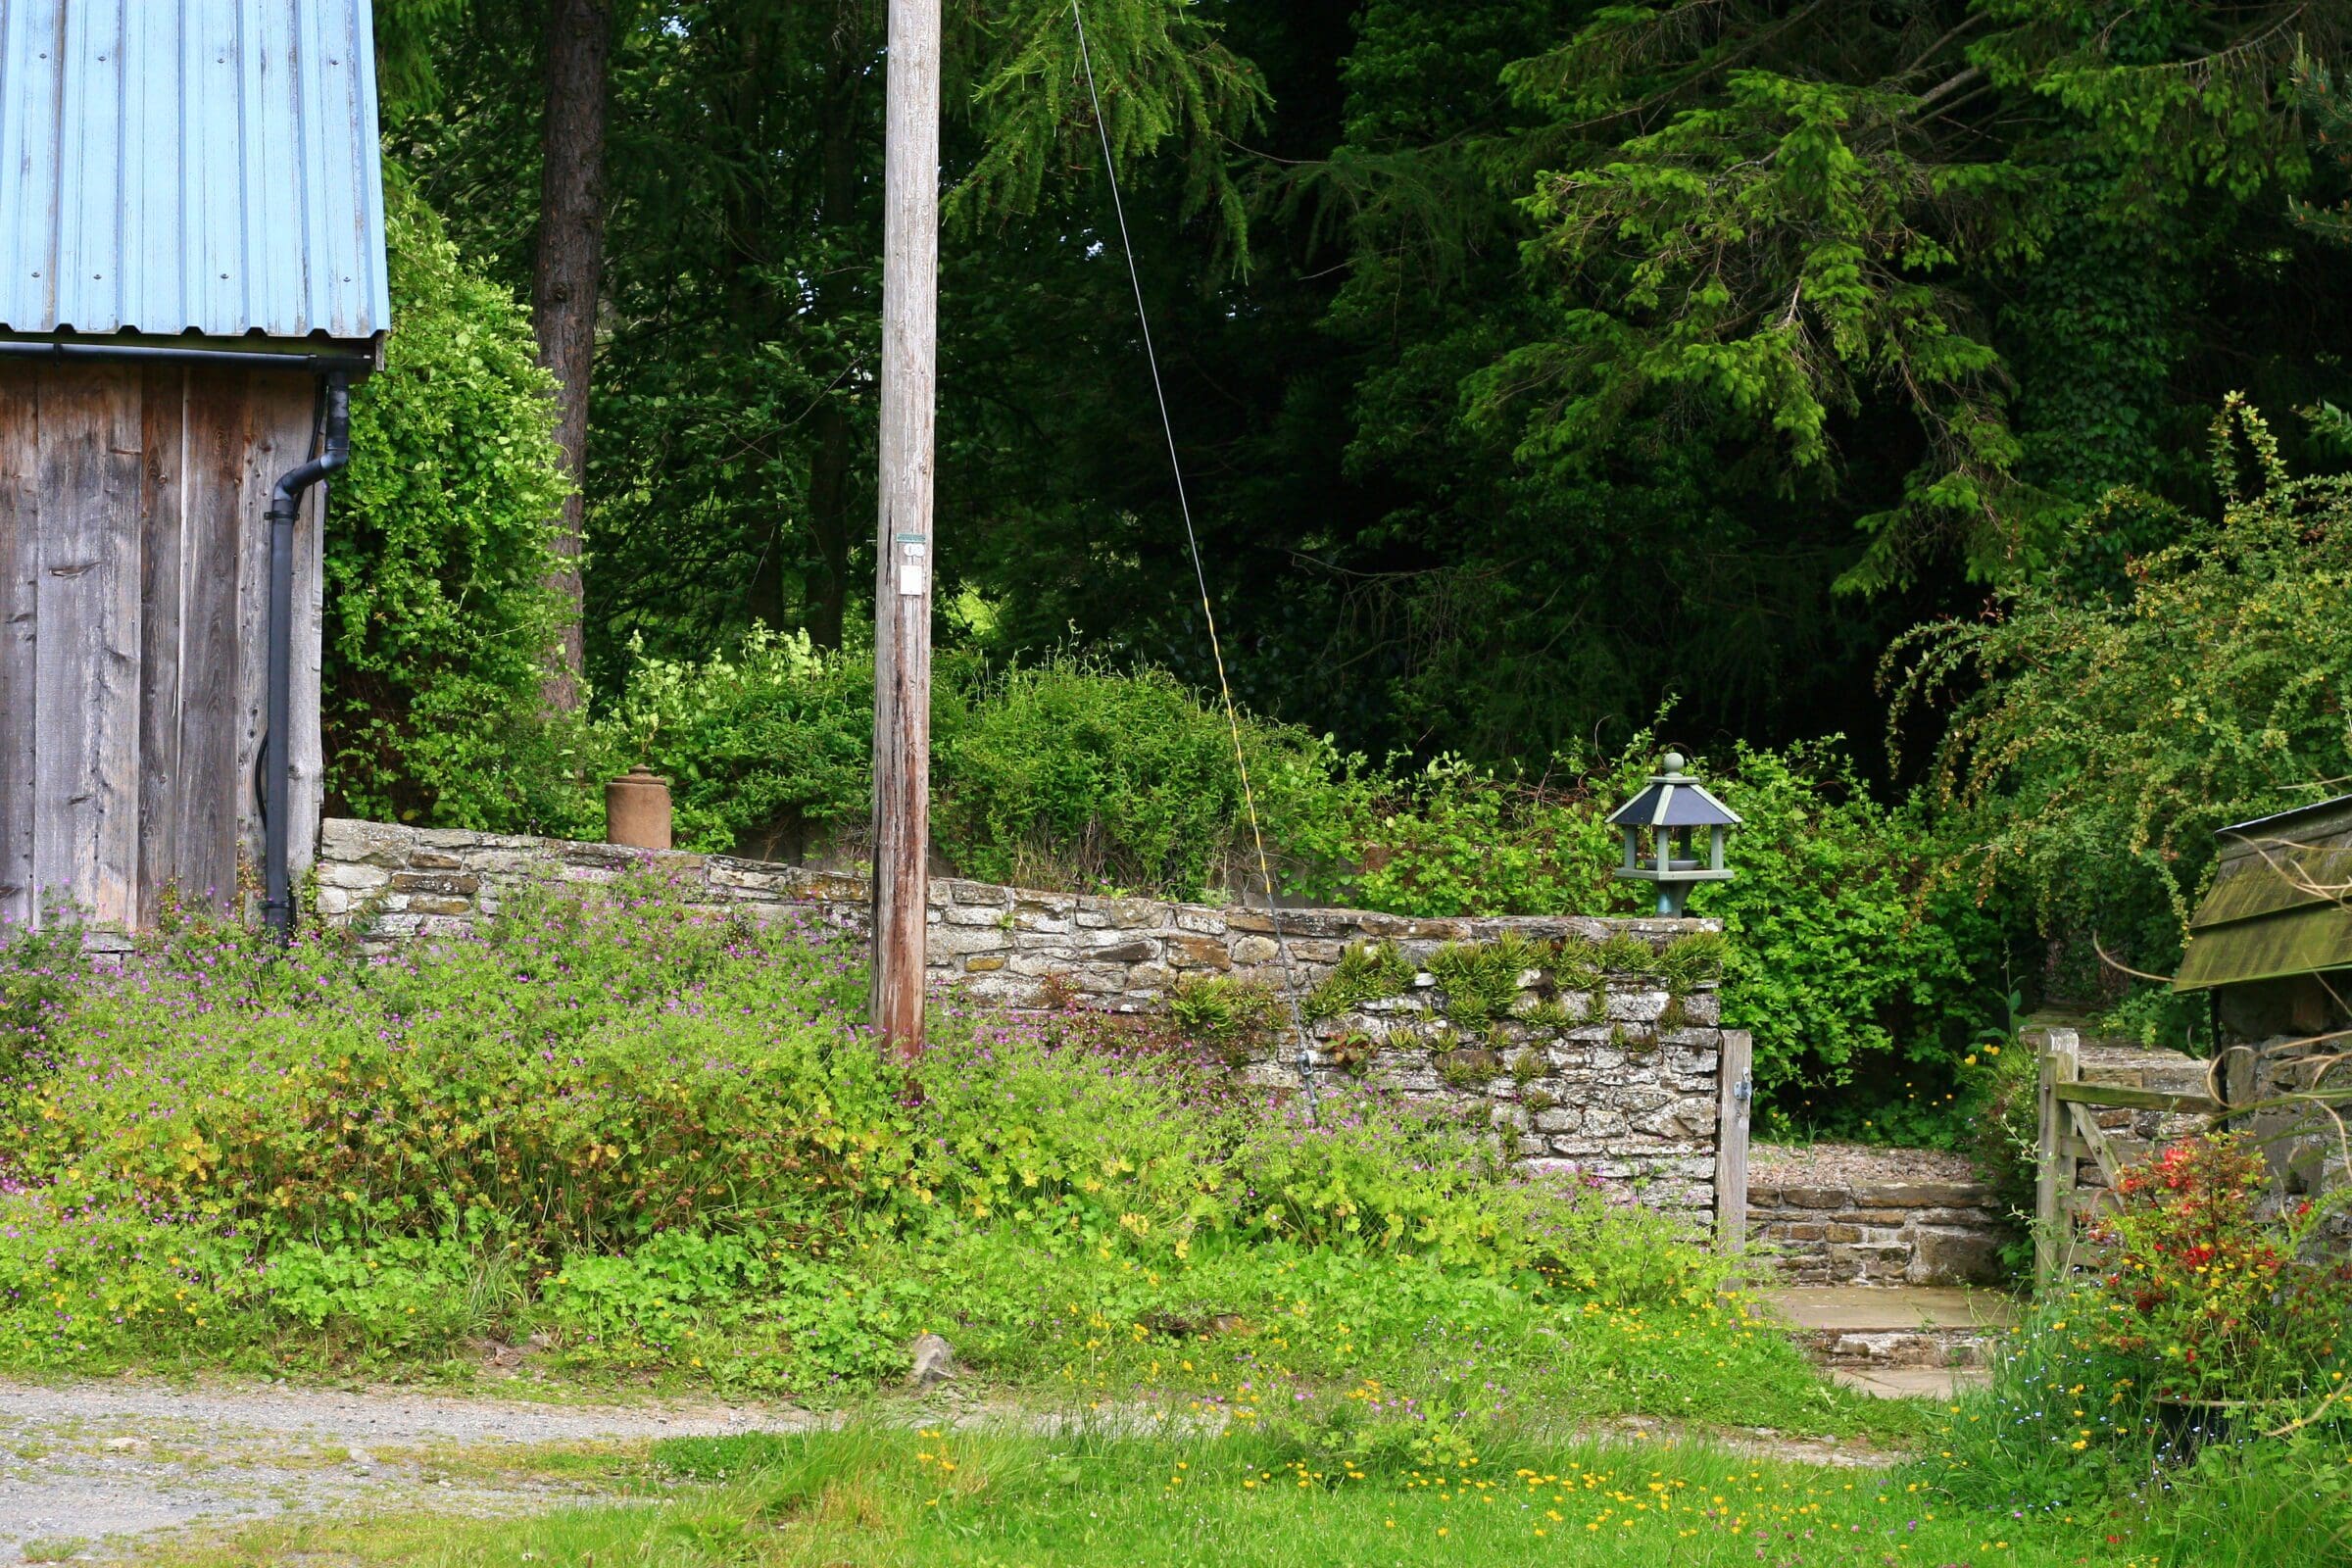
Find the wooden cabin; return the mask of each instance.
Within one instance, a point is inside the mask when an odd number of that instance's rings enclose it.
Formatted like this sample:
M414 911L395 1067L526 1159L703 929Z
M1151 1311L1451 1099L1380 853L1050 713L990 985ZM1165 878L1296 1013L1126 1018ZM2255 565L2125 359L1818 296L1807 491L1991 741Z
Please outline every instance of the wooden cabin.
M320 806L320 549L328 484L314 484L291 504L286 746L270 744L271 488L325 447L330 385L347 385L377 364L389 316L369 0L0 0L0 936L76 906L93 929L147 925L168 897L249 911L271 845L263 801L272 765L286 768L282 858L297 880L309 861Z

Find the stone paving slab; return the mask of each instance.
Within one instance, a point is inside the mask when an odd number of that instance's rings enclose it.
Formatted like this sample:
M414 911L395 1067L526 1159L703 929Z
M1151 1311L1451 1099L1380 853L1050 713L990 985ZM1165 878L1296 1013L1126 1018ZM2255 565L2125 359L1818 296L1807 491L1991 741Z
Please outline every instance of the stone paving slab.
M1972 1367L1912 1367L1855 1368L1840 1367L1832 1370L1833 1379L1843 1387L1880 1397L1919 1397L1949 1398L1989 1386L1989 1372Z
M2005 1329L2019 1322L2019 1305L2013 1298L1992 1291L1946 1287L1796 1286L1775 1288L1762 1293L1763 1300L1798 1331L1988 1330Z

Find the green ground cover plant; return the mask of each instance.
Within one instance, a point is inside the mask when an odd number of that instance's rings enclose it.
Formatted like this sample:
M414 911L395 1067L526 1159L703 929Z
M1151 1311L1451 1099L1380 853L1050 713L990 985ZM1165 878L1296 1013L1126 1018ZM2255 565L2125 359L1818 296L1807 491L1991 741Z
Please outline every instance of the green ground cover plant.
M2308 1553L2313 1538L2278 1534L2189 1539L2214 1498L2201 1488L2149 1512L2108 1508L2027 1518L1922 1488L1905 1473L1804 1466L1691 1445L1631 1440L1604 1445L1490 1426L1472 1442L1435 1444L1412 1421L1373 1412L1340 1429L1298 1418L1250 1429L1071 1419L1052 1433L860 1422L832 1432L663 1441L628 1486L638 1499L498 1522L405 1517L256 1526L221 1544L168 1555L186 1568L324 1559L456 1565L491 1562L835 1565L862 1568L1328 1568L1332 1565L1454 1564L1822 1568L1914 1562L1944 1568L2114 1568L2330 1561ZM2277 1557L2210 1555L2239 1544L2279 1548Z
M947 1018L911 1075L888 1069L861 1024L863 973L828 931L755 925L682 904L649 880L583 897L552 890L513 900L485 940L373 959L317 938L277 959L239 932L184 921L95 971L26 943L0 956L42 986L0 1103L0 1363L20 1369L214 1366L464 1377L486 1341L542 1344L546 1370L578 1378L847 1399L902 1374L915 1334L947 1333L982 1383L1086 1400L1200 1401L1240 1419L1368 1380L1446 1413L1538 1398L1564 1417L1631 1412L1813 1430L1901 1430L1909 1417L1820 1385L1791 1345L1721 1296L1726 1266L1652 1214L1514 1172L1486 1133L1336 1085L1311 1125L1300 1106L1238 1092L1212 1044L1081 1014L1040 1022Z

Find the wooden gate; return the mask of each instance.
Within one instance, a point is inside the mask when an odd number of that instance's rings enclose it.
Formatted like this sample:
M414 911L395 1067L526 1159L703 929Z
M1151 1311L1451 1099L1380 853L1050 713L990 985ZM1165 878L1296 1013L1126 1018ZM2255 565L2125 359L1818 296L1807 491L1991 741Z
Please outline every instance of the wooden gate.
M2208 1127L2228 1111L2225 1103L2209 1095L2158 1090L2131 1084L2083 1081L2078 1033L2054 1028L2042 1038L2038 1054L2038 1137L2035 1229L2035 1284L2048 1284L2069 1266L2077 1226L2095 1215L2109 1199L2123 1170L2151 1158L2158 1144L2134 1129L2107 1125L2101 1111L2149 1112L2206 1117ZM2086 1165L2098 1173L2096 1183L2083 1179Z
M1743 1250L1747 1227L1747 1180L1752 1094L1752 1034L1746 1030L1723 1031L1719 1076L1714 1246L1726 1253Z

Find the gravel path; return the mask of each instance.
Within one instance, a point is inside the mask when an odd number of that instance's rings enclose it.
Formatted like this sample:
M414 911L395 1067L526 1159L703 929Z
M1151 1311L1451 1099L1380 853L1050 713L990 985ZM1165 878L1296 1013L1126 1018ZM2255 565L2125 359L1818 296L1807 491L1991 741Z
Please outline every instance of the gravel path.
M98 1553L126 1537L178 1527L250 1521L284 1512L332 1510L360 1503L378 1507L407 1495L441 1512L509 1512L554 1506L578 1493L558 1482L502 1478L489 1483L441 1473L430 1450L559 1444L581 1445L808 1426L813 1418L792 1407L673 1402L598 1406L271 1386L165 1386L116 1382L48 1386L0 1381L0 1563L61 1555L74 1541Z
M409 1505L443 1513L508 1516L558 1507L601 1493L591 1482L570 1482L497 1464L500 1448L638 1443L661 1438L813 1428L829 1418L786 1405L666 1401L606 1406L425 1395L393 1389L351 1391L276 1385L202 1384L184 1387L117 1380L49 1386L0 1379L0 1562L114 1557L135 1537L181 1528L233 1526L278 1515ZM1862 1443L1805 1439L1769 1431L1696 1436L1656 1418L1629 1416L1596 1425L1590 1437L1646 1446L1704 1441L1755 1457L1817 1465L1878 1467L1900 1457ZM979 1426L1011 1419L1048 1431L1062 1424L1054 1415L946 1396L943 1407L908 1404L897 1418Z
M1963 1154L1946 1152L1834 1143L1793 1146L1757 1143L1750 1146L1749 1176L1751 1184L1798 1185L1808 1183L1971 1182L1979 1179L1973 1160Z

